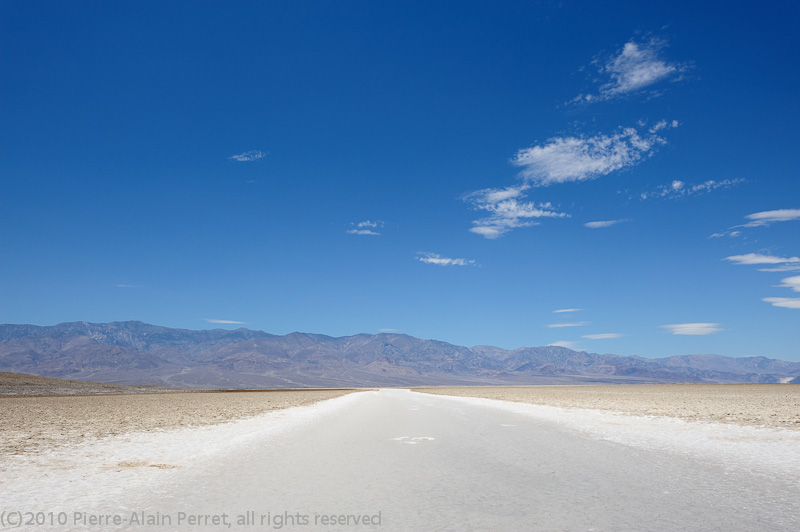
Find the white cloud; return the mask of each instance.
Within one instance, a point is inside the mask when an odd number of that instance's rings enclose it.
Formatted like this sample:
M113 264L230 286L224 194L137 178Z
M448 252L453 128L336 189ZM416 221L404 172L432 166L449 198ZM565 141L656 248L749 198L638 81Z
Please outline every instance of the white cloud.
M444 266L461 266L474 265L475 261L470 259L441 257L440 255L433 253L421 253L415 258L423 263Z
M782 279L782 283L779 287L789 288L796 292L800 292L800 275L797 276L789 277Z
M666 143L665 139L652 132L642 137L635 128L627 127L611 135L598 134L592 137L557 137L549 139L546 144L519 150L512 160L513 164L522 168L520 175L526 183L535 186L548 186L552 184L590 180L636 164L645 157L650 156L657 146Z
M236 321L232 320L212 319L205 319L203 320L209 323L220 324L245 324L248 322Z
M619 220L598 221L588 222L583 225L588 228L594 229L610 227L610 226L620 223L629 221L625 219L621 219Z
M761 300L765 302L770 303L774 306L779 307L793 309L800 309L800 298L771 297L766 297Z
M686 323L682 324L663 325L659 327L669 330L674 335L707 335L722 331L718 323Z
M382 328L377 330L382 333L396 333L400 331L398 329L386 328Z
M511 186L500 189L486 189L478 191L467 196L466 199L473 199L478 202L489 203L493 204L524 196L523 192L530 187L524 186L515 187Z
M380 220L374 221L367 220L365 221L359 222L355 225L360 228L368 227L373 228L384 227L384 222Z
M268 153L258 150L252 150L236 155L231 156L228 158L240 162L248 162L257 160L266 157Z
M770 264L800 263L800 257L781 257L769 255L765 255L753 253L730 256L723 259L741 265Z
M727 236L732 237L737 237L741 235L741 231L726 231L722 233L716 233L712 234L709 238L718 238Z
M600 86L598 94L582 94L572 100L572 103L589 103L600 100L606 100L640 91L659 82L676 76L686 70L685 66L674 63L670 63L660 57L660 52L665 46L665 41L653 38L646 42L637 43L632 40L626 43L616 54L605 60L595 60L594 64L598 67L599 72L608 76L608 81Z
M584 326L589 324L589 322L568 322L566 323L561 323L549 324L545 327L552 328L575 327L580 326Z
M787 264L785 265L779 266L771 268L759 268L758 271L763 272L779 272L796 271L800 270L800 265L795 265Z
M547 345L549 346L558 347L562 347L570 349L574 349L578 346L578 342L570 341L557 341Z
M516 198L525 198L524 191L530 187L523 185L518 187L509 187L502 189L486 189L474 192L464 197L463 200L470 202L475 210L489 212L489 216L473 221L473 226L470 231L490 239L495 239L514 228L527 227L538 224L534 219L543 218L564 218L570 215L553 210L553 206L549 203L520 202Z
M746 180L738 178L736 179L728 179L719 181L711 180L696 184L688 184L679 180L674 180L668 185L661 185L653 191L640 193L640 199L645 200L652 198L660 198L673 199L703 194L719 189L724 189L733 187L745 182ZM711 236L723 236L718 233Z
M490 212L489 216L474 221L470 231L490 239L495 239L513 229L538 225L538 218L566 218L568 214L556 211L550 203L538 203L521 201L526 197L525 192L533 187L590 180L633 165L652 154L657 146L666 143L665 139L655 133L662 129L677 126L677 121L661 121L642 135L634 128L624 128L611 135L600 134L590 137L553 137L543 144L519 150L512 160L512 164L521 168L519 175L522 184L501 188L483 189L464 196L464 200L470 203L475 210Z
M567 309L562 309L554 310L553 313L568 313L581 311L584 309L574 308L565 308Z
M385 222L378 220L374 221L368 220L356 223L351 223L352 228L345 232L349 234L362 235L368 235L375 236L382 234L373 229L382 228L385 226Z
M800 209L782 209L776 210L766 211L750 214L745 217L751 221L740 227L747 227L766 226L776 222L800 220Z
M711 235L712 238L727 236L738 236L742 233L733 229L744 227L745 228L767 226L777 222L793 221L800 220L800 209L777 209L779 210L763 211L746 215L746 218L751 221L744 224L734 226L723 232Z
M594 340L605 339L613 339L622 337L625 335L618 333L602 333L598 334L583 335L582 338Z

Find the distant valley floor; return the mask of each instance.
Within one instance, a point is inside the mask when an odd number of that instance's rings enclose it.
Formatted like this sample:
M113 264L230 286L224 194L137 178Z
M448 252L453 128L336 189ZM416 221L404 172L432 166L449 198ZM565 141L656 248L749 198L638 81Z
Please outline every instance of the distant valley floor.
M674 417L692 421L718 422L754 426L778 427L800 430L800 384L686 384L646 385L637 385L543 386L496 387L456 387L416 388L415 391L434 394L473 397L554 406L564 408L581 408L616 411L632 415Z

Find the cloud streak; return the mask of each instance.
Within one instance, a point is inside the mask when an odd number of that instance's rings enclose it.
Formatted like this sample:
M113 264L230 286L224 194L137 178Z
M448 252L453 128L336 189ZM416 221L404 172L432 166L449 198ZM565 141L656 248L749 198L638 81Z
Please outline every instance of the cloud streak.
M474 260L461 258L453 258L443 257L434 253L419 253L416 259L421 262L441 266L467 266L476 264Z
M347 230L345 233L357 235L362 235L377 236L383 234L375 230L376 229L385 227L385 222L378 220L374 221L368 220L356 223L351 223L352 228Z
M598 221L588 222L583 225L586 227L592 229L597 229L610 227L619 223L627 222L629 220L623 219L618 220Z
M595 334L583 335L580 337L587 339L595 340L604 339L614 339L623 337L625 335L618 333L601 333L599 334Z
M645 200L653 198L674 199L704 194L719 189L726 189L736 186L745 182L746 180L738 178L718 181L714 180L708 180L702 183L694 184L688 184L679 180L673 180L670 185L663 185L650 192L644 192L640 194L640 199Z
M783 272L800 270L800 257L782 257L770 255L765 255L753 253L730 256L723 259L742 265L756 265L765 264L777 266L770 268L760 268L759 271L766 272ZM780 307L794 309L800 308L800 298L772 297L765 297L761 301L769 303L776 307ZM781 279L782 284L775 286L779 288L788 288L795 292L800 292L800 275L796 275Z
M724 330L720 328L718 323L686 323L682 324L661 325L660 327L667 330L674 335L688 335L693 336L713 334Z
M553 313L569 313L581 311L584 309L574 308L564 308L566 309L562 309L554 310Z
M769 255L765 255L753 253L730 256L723 259L741 265L770 264L800 263L800 257L781 257Z
M570 341L559 341L548 344L548 346L557 347L561 347L565 348L572 349L576 348L578 346L578 342Z
M559 323L549 324L545 327L552 328L576 327L588 325L591 322L587 322L573 322Z
M759 268L758 271L763 272L779 272L796 271L800 270L800 265L785 264L787 265L778 266L771 268Z
M205 322L216 324L245 324L248 322L237 321L233 320L213 319L204 319Z
M796 292L800 292L800 275L797 276L789 277L782 279L782 283L779 287L789 288Z
M234 160L238 162L249 162L261 159L267 156L267 153L259 150L253 150L234 155L229 157L229 159Z
M767 226L777 222L793 221L800 220L800 209L778 209L780 210L763 211L747 215L746 218L752 220L741 227L750 227Z
M776 209L778 210L763 211L750 214L745 217L749 222L739 225L734 226L723 232L711 235L711 238L728 236L732 237L739 236L741 231L734 230L738 228L747 228L768 226L774 223L800 220L800 209Z
M800 298L773 297L767 297L762 299L762 301L769 303L776 307L779 307L791 309L800 309Z

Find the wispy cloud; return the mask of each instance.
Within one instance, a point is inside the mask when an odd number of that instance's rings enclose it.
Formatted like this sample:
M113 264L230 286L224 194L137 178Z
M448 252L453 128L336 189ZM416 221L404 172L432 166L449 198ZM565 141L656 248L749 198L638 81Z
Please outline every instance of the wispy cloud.
M346 231L348 234L363 235L368 235L375 236L382 234L374 229L382 228L385 226L385 222L379 220L373 221L367 220L356 223L351 223L352 228Z
M648 41L642 42L629 41L618 51L609 57L596 59L593 63L597 68L600 74L607 76L607 81L600 86L597 94L581 94L574 98L571 103L590 103L614 98L638 92L659 82L669 79L674 79L688 68L684 65L669 62L661 57L662 51L666 46L666 42L661 39L652 38Z
M240 162L249 162L257 160L266 157L268 154L259 150L251 150L243 153L231 156L228 158Z
M564 308L566 309L562 309L554 310L553 313L569 313L581 311L584 309L574 308Z
M382 328L377 330L382 333L396 333L400 331L398 329L386 328Z
M245 324L248 322L237 321L233 320L211 319L205 319L203 320L209 323L220 324Z
M701 335L708 335L722 331L723 329L719 328L720 324L716 323L686 323L680 324L663 325L659 327L669 330L673 335L688 335L692 336Z
M568 348L569 349L573 349L577 347L578 347L579 343L574 341L559 341L548 344L548 346Z
M509 187L502 189L484 189L467 195L463 199L470 203L475 210L488 212L489 216L473 221L473 226L470 231L490 239L494 239L515 228L532 226L539 224L535 220L539 218L564 218L570 215L556 211L550 203L523 202L518 200L526 197L524 191L531 187L524 185L517 187Z
M765 255L753 253L730 256L723 259L742 265L756 265L761 264L778 265L771 268L760 268L759 271L766 272L778 272L795 271L800 270L800 257L782 257L770 255ZM768 297L761 300L770 303L774 306L788 308L800 308L800 299L796 298ZM789 277L781 279L782 284L775 286L781 288L788 288L796 292L800 292L800 275Z
M758 271L763 272L779 272L796 271L800 270L800 265L785 264L780 266L769 268L759 268Z
M668 123L663 120L642 134L632 127L623 128L610 135L600 134L590 137L557 137L549 139L545 144L519 150L512 160L513 164L522 168L520 175L525 183L535 186L547 186L559 183L586 181L603 176L620 169L634 165L652 154L657 146L665 144L667 140L657 134L660 130L671 127L677 127L677 122Z
M782 283L779 287L789 288L796 292L800 292L800 274L799 276L795 276L782 279Z
M596 221L588 222L583 225L586 227L592 229L606 228L614 225L620 223L627 222L627 219L618 219L620 220Z
M730 256L723 259L740 265L771 264L800 263L800 257L781 257L769 255L765 255L753 253Z
M528 189L562 183L588 181L636 164L653 153L658 145L665 144L666 140L658 134L663 129L678 126L677 122L660 121L642 133L633 127L623 128L610 135L600 134L591 137L579 136L569 136L555 137L542 144L519 150L510 162L521 169L518 175L520 184L503 188L490 188L477 191L463 197L475 210L488 212L489 216L474 221L470 231L490 239L495 239L513 229L538 225L541 218L566 218L568 214L557 211L550 202L540 203L525 201Z
M625 335L618 333L601 333L599 334L595 334L583 335L580 337L587 339L595 340L604 339L614 339L623 337Z
M359 222L355 225L360 228L369 227L369 228L373 228L384 227L385 222L384 222L380 220L373 221L369 220Z
M587 322L573 322L559 323L549 324L545 327L552 328L576 327L588 325L591 322Z
M800 209L781 209L779 210L775 210L759 212L747 215L746 218L751 221L741 227L749 227L766 226L778 222L791 221L800 220Z
M762 301L769 303L776 307L788 308L791 309L800 309L800 298L773 297L767 297L762 299Z
M443 257L434 253L419 253L416 259L424 263L442 266L466 266L475 264L475 260L460 258L453 258Z
M739 225L734 226L725 231L711 235L711 238L729 236L731 237L738 236L742 233L736 229L741 228L748 228L766 226L779 222L794 221L800 220L800 209L780 209L776 210L764 211L750 214L745 217L749 222Z
M643 200L654 198L673 199L704 194L719 189L725 189L734 187L747 181L744 179L738 178L718 181L714 180L708 180L702 183L694 184L688 184L679 180L673 180L670 185L664 185L660 186L653 191L640 193L640 198Z
M730 237L737 237L742 235L741 231L725 231L721 233L715 233L709 236L709 238L713 238Z

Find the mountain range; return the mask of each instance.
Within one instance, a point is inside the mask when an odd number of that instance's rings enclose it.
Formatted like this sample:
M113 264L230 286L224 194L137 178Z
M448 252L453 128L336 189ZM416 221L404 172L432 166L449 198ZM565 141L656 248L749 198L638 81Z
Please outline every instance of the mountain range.
M465 347L434 340L425 340L402 334L361 334L337 338L318 334L294 333L280 336L244 328L201 330L174 329L135 321L104 323L72 322L49 326L0 324L0 371L117 384L153 384L174 387L207 388L274 388L384 386L536 384L746 382L755 383L800 382L800 363L759 357L734 358L715 355L684 355L658 359L590 353L555 346L527 347L509 350L488 346Z

